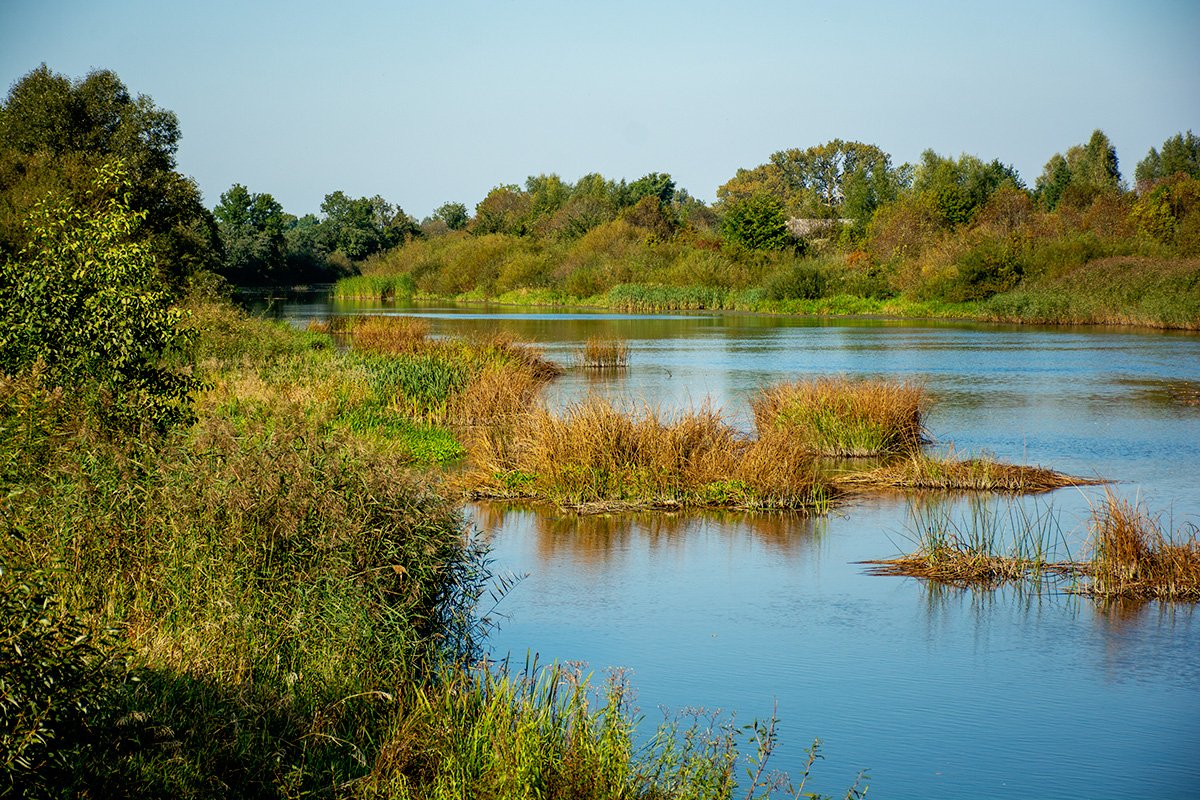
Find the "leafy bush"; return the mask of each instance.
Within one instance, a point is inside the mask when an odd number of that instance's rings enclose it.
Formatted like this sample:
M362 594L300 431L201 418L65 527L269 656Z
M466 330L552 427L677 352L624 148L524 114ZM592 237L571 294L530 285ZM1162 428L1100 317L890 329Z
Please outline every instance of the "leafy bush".
M767 299L772 300L803 299L818 299L826 294L826 279L822 271L811 263L797 262L780 271L767 280L764 286L764 292Z
M0 265L0 369L14 374L39 369L47 383L85 396L104 424L119 427L162 426L189 416L188 394L196 385L188 373L171 369L163 359L187 348L189 336L179 328L183 312L171 306L169 294L155 282L154 260L148 245L133 236L145 215L131 210L126 195L128 183L121 163L99 168L91 194L97 209L85 208L66 198L50 199L38 205L31 216L31 243L14 259Z

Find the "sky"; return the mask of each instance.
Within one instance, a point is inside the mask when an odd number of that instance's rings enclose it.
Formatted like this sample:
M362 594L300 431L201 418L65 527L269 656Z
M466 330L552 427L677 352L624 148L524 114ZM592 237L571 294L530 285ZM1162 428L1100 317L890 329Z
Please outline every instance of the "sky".
M1048 158L1104 129L1115 146L1126 178L1148 151L1179 131L1200 131L1200 3L1196 0L1046 0L817 3L806 0L539 2L512 0L439 2L107 0L0 0L0 82L8 87L41 63L75 79L98 67L115 71L129 89L178 114L182 132L177 168L196 180L210 208L234 182L274 196L291 214L317 213L324 195L339 189L353 196L381 195L419 220L447 200L474 206L496 184L523 184L527 176L554 172L570 182L590 172L632 180L651 171L667 172L694 196L710 201L739 167L755 167L779 149L808 147L836 138L875 143L902 164L930 148L945 156L967 153L1013 165L1032 186Z

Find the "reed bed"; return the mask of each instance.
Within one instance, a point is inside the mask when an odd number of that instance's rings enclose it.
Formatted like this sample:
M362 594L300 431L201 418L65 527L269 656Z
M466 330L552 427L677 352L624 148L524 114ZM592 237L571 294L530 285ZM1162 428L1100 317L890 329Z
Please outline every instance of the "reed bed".
M479 440L478 465L472 490L476 496L516 496L549 498L565 507L596 511L620 507L658 507L713 506L763 508L823 508L831 496L830 486L818 479L812 457L782 440L752 441L741 438L709 405L668 418L650 407L628 412L601 398L591 396L556 415L539 406L523 416L505 437L492 433Z
M363 782L364 795L433 800L469 797L528 797L596 800L685 796L718 800L733 796L741 730L731 724L699 715L665 721L646 746L634 744L637 719L624 673L614 672L600 688L574 663L537 668L535 664L518 673L502 665L472 671L446 670L434 680L405 693L399 703L404 708L384 742L372 772Z
M1152 599L1200 601L1200 530L1192 523L1176 531L1169 531L1159 517L1150 514L1143 504L1121 499L1109 490L1101 504L1094 508L1091 522L1092 554L1088 567L1090 579L1079 586L1077 592L1101 598Z
M917 384L887 380L834 377L794 381L763 389L751 402L757 432L761 439L780 436L786 437L815 454L834 457L856 457L918 452L926 439L923 424L924 388Z
M1100 484L1102 480L1076 477L1038 466L1017 465L999 461L987 456L959 458L953 452L939 459L922 453L914 453L907 457L865 472L853 473L838 477L837 482L844 488L861 490L900 489L1021 493L1037 493L1064 487Z
M600 337L589 337L579 355L580 364L584 369L609 371L627 369L629 356L629 349L625 340L611 339Z
M1030 510L1017 502L1009 502L1004 510L981 502L971 504L971 514L967 520L957 519L946 505L940 504L913 512L910 525L916 530L911 538L915 545L913 552L893 558L867 561L871 574L914 577L946 585L992 587L1040 580L1048 577L1077 574L1081 566L1077 562L1052 560L1053 555L1063 544L1064 538L1056 516L1049 507Z

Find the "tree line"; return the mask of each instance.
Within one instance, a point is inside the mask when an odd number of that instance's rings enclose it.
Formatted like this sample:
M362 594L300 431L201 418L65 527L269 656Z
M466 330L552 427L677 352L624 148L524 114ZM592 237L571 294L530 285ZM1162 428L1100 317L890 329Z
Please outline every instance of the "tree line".
M85 207L100 201L90 195L94 170L117 158L128 172L130 210L144 215L140 231L169 284L176 285L199 273L217 273L238 286L323 282L357 273L365 260L414 240L497 234L537 242L570 243L601 227L621 221L652 241L673 241L730 252L864 252L877 266L894 268L993 218L1015 230L1049 214L1086 227L1088 218L1168 247L1174 256L1200 255L1200 139L1190 131L1170 137L1137 163L1132 188L1123 179L1115 149L1102 130L1050 158L1031 188L1011 165L970 155L946 156L927 149L916 164L898 164L877 145L838 139L810 147L780 150L755 167L743 168L717 189L717 201L711 205L694 198L667 173L654 172L628 182L590 173L572 183L552 173L528 177L523 185L499 184L471 210L462 202L448 201L420 223L380 195L354 198L339 190L326 194L318 214L290 215L271 194L235 184L208 210L194 181L178 172L175 157L180 136L178 118L145 95L133 95L112 70L96 70L75 81L42 65L15 82L0 108L0 258L14 259L29 242L28 218L37 202L48 195L71 197ZM897 291L905 287L903 276L890 281Z

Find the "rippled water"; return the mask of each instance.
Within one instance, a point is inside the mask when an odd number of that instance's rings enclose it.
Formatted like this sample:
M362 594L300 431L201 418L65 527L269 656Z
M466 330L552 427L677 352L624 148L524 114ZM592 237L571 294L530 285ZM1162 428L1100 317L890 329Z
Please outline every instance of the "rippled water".
M490 536L499 568L528 575L501 605L507 619L492 641L497 654L585 661L599 674L612 665L630 668L647 721L660 719L659 706L722 708L746 722L778 708L783 742L774 766L796 770L814 736L824 741L814 789L841 795L859 769L870 769L871 796L894 798L1200 797L1200 620L1192 604L1109 608L1059 592L934 590L915 580L867 575L859 561L893 555L906 547L913 501L894 496L863 500L816 520L797 515L636 514L583 518L489 504L472 508L476 523ZM505 309L369 307L369 312L428 315L436 334L502 328L542 344L550 357L568 365L588 335L611 335L629 340L632 364L624 375L601 380L573 370L549 389L549 402L561 404L593 391L645 401L667 410L711 398L735 422L748 425L747 397L763 384L803 375L885 375L922 380L935 401L927 422L939 445L1119 481L1115 489L1181 521L1200 519L1200 337L1148 332L867 321L820 322L740 315L657 315L523 313ZM1079 547L1089 504L1103 489L1066 489L1023 504L1056 519L1069 546ZM281 313L296 320L350 310L312 302L281 306ZM1003 500L984 502L991 513L1006 513ZM957 501L951 513L969 514L969 502Z

